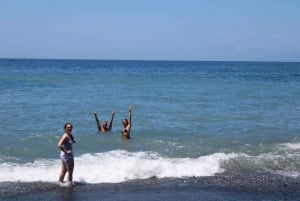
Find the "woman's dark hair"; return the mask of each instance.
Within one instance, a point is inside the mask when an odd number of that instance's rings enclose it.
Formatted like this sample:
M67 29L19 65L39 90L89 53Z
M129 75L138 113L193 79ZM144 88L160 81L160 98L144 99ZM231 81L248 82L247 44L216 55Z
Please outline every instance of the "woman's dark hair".
M67 125L71 125L73 128L72 123L68 122L64 125L64 129L66 129Z
M73 127L72 123L68 122L64 125L64 129L66 130L67 125L71 125L69 126ZM73 143L75 143L75 141L72 134L71 133L70 137Z
M126 121L127 124L129 124L129 123L128 119L124 119L121 121Z

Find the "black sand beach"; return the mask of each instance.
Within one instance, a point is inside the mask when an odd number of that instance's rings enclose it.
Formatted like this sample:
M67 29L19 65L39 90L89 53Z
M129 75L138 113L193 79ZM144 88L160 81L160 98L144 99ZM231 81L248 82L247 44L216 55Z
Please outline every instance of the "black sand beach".
M74 200L85 200L89 201L100 200L120 200L124 201L141 200L155 200L159 201L164 200L221 200L225 201L234 200L293 200L300 200L300 179L290 178L275 175L257 174L255 175L236 175L232 176L226 175L219 175L212 177L174 179L170 178L166 179L161 179L153 178L145 180L137 180L114 184L87 184L77 183L73 188L65 187L60 187L57 183L37 182L26 183L20 182L18 183L4 182L0 184L1 193L0 200L55 200L59 201Z

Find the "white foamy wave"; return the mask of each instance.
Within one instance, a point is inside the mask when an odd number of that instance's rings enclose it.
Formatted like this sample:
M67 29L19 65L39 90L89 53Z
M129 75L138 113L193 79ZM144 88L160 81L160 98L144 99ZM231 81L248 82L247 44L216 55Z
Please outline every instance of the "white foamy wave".
M230 171L239 172L243 173L244 172L248 172L250 171L254 173L257 172L262 172L266 173L277 174L287 177L297 177L300 175L299 166L296 164L299 164L300 158L298 153L280 152L271 152L253 156L243 153L240 154L228 163L226 165L226 169L230 169Z
M282 149L286 149L295 150L300 149L300 143L282 143L284 144L280 144L280 146Z
M238 156L235 154L231 154L217 153L210 155L197 158L170 158L164 157L152 152L139 152L133 153L119 150L104 153L90 154L86 154L76 157L75 158L74 180L77 181L89 183L115 183L137 179L144 179L154 177L162 178L169 177L179 178L182 177L189 177L212 176L217 173L221 173L224 171L221 166L223 162ZM53 182L57 181L61 166L60 160L39 160L32 163L21 164L9 163L4 163L0 164L0 182L7 181L24 181L28 182L37 181L47 181Z

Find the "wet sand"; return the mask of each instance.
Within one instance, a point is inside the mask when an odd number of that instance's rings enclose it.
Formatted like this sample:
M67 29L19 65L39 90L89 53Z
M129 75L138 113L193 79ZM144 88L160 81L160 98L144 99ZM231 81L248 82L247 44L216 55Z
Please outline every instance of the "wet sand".
M62 187L57 184L59 183L33 182L28 183L20 182L15 183L11 182L6 182L0 183L1 195L0 200L55 200L59 201L74 200L85 200L89 201L102 200L122 201L143 200L156 200L154 201L169 200L221 200L225 201L234 200L295 200L299 200L300 194L300 179L296 178L289 178L276 175L260 174L254 175L220 175L209 177L174 179L170 178L162 179L153 178L145 180L138 180L112 184L91 184L77 183L72 187Z

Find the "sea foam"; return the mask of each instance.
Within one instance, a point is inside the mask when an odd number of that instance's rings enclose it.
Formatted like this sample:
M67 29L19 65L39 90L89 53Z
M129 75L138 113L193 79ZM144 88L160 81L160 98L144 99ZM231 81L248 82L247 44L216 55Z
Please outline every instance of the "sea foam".
M300 143L283 143L279 145L281 146L280 147L283 149L298 150L300 150Z
M222 173L224 170L221 163L237 156L233 154L216 153L211 155L203 156L196 158L171 158L160 156L159 154L151 152L135 152L135 153L119 150L102 153L86 154L75 157L74 180L86 183L115 183L137 179L144 179L154 177L160 178L171 177L177 178L186 177L212 176L218 173ZM0 182L9 181L21 181L25 182L42 181L53 182L57 181L61 166L60 160L48 159L49 160L44 159L42 160L37 160L31 163L20 164L12 163L0 163Z

